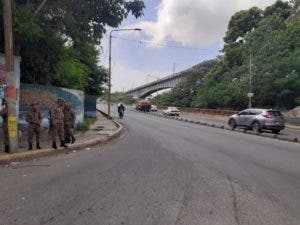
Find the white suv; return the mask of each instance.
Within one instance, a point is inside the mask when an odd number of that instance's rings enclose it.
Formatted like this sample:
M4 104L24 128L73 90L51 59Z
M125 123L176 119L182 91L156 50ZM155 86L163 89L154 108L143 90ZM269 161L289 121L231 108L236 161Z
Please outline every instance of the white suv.
M167 109L165 110L163 110L163 115L174 116L178 116L180 115L180 111L176 108L178 107L167 107Z
M270 130L274 133L277 134L282 130L285 128L285 122L284 117L281 113L280 111L271 109L246 109L237 114L232 115L229 119L228 123L231 128L231 129L235 129L237 126L242 127L249 128L258 133L263 131L261 130Z

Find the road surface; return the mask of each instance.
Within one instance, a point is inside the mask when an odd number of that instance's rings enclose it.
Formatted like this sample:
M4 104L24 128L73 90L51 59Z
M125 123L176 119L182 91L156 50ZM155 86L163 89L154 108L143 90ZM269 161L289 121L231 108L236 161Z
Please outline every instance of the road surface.
M284 225L300 225L300 144L283 142L276 140L181 122L134 112L126 112L124 122L129 128L121 137L106 145L96 146L88 151L83 151L0 167L0 225L55 225L187 225Z

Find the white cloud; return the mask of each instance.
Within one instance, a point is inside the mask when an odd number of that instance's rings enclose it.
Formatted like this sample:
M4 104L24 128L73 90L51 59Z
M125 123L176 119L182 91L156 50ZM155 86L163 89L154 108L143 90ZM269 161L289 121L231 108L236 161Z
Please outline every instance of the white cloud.
M168 39L176 41L189 46L204 46L218 42L221 43L231 16L236 12L243 9L247 9L253 6L257 6L263 8L275 2L275 0L163 0L157 9L157 16L156 21L143 21L131 26L134 27L141 27L151 39L152 42L157 43L162 43Z

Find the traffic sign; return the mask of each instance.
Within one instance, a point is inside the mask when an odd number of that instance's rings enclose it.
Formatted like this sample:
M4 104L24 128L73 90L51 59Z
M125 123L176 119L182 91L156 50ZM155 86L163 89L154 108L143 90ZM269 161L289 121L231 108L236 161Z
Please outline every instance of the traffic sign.
M252 98L254 95L254 93L247 93L247 97L250 98Z

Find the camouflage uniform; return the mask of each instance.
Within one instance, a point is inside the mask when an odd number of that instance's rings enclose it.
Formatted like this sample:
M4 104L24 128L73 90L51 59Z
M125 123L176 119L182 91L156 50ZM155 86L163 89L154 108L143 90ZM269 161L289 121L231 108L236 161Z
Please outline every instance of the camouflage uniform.
M9 145L8 128L7 119L8 115L7 108L3 108L0 112L0 116L1 116L3 120L2 125L3 129L4 141L5 148L5 152L9 152Z
M66 147L64 141L64 122L63 124L64 119L63 110L61 106L60 105L56 105L51 109L50 114L51 117L50 120L52 131L52 139L53 143L52 147L55 148L57 148L56 143L56 138L58 135L60 142L61 140L61 146Z
M75 139L73 130L75 126L75 123L76 117L75 113L71 108L70 104L69 104L65 107L64 112L64 121L65 137L65 141L68 142L69 142L71 137L72 142L73 144L75 141Z
M26 114L26 120L29 124L28 131L28 138L29 150L32 150L32 142L34 134L35 134L36 138L36 141L37 149L39 149L41 148L39 144L40 132L41 115L39 111L37 110L32 110Z

